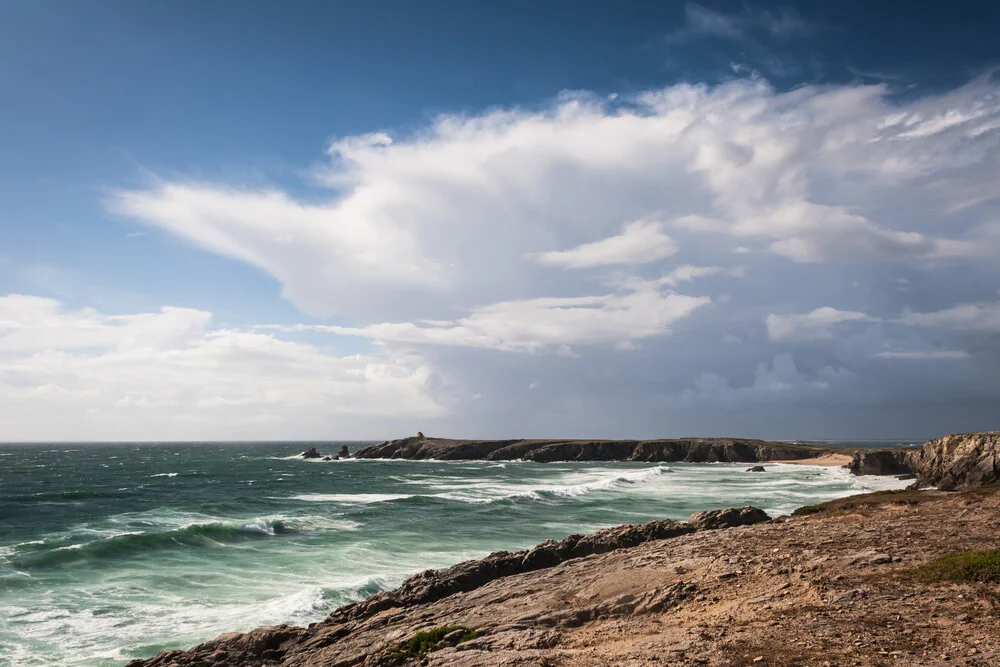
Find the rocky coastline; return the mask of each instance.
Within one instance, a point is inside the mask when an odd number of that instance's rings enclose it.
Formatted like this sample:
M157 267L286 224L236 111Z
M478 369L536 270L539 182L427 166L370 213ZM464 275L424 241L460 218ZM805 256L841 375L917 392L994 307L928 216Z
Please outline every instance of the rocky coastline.
M543 543L528 551L496 553L442 570L421 572L394 589L337 609L327 619L304 628L277 626L227 634L186 651L173 651L130 663L130 667L273 665L285 666L524 665L682 664L687 665L992 665L1000 663L1000 562L983 577L950 578L936 575L939 561L969 553L1000 559L1000 433L977 433L944 437L897 457L863 455L858 461L860 471L906 468L919 476L917 483L962 491L914 490L855 496L801 509L792 516L773 519L751 507L695 514L687 522L659 521L637 526L626 525ZM448 441L461 444L446 451L487 456L517 444L480 446L476 441ZM728 442L708 451L747 453ZM634 442L630 451L676 452L672 448L639 449ZM402 443L398 452L432 452Z
M361 459L462 460L504 461L517 459L537 462L586 461L681 462L709 462L756 463L772 461L809 459L844 452L843 448L835 448L751 439L729 438L692 438L645 440L561 440L555 439L459 440L418 436L382 442L359 450L354 456Z

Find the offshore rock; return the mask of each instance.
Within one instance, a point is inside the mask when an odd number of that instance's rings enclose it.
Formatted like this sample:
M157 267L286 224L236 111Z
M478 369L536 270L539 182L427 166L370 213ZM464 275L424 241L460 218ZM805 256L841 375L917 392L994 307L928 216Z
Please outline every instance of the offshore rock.
M337 455L341 459L345 458L349 458L351 456L348 447L345 445L343 445Z
M300 454L300 456L307 459L311 459L322 458L323 455L319 453L315 447L311 447Z

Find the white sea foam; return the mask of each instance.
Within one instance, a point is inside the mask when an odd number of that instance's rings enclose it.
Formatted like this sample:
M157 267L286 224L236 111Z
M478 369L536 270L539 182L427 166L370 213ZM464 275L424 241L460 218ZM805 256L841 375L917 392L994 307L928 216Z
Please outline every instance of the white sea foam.
M172 472L168 473L161 473L150 475L151 478L164 477L176 477L179 473L175 472Z
M301 494L290 497L293 500L308 502L330 502L356 504L365 504L385 502L413 497L411 494L372 494L368 493L356 494L317 494Z
M35 552L35 547L77 549L84 543L141 532L158 534L192 526L213 527L181 542L136 540L114 563L114 570L103 569L98 559L70 560L71 566L37 570L17 565L17 584L34 592L0 608L0 664L35 665L92 664L99 660L122 661L162 649L189 646L223 632L276 623L304 624L323 618L332 608L399 584L405 577L421 569L443 567L502 548L523 548L544 539L627 521L637 523L658 518L685 518L691 511L751 503L774 514L840 496L909 484L892 478L854 477L839 469L767 463L767 474L745 474L746 464L642 464L469 462L349 460L356 468L297 466L286 459L304 460L295 455L273 464L263 455L238 464L249 468L229 477L246 506L227 496L195 513L189 503L86 519L30 543L22 542L18 551ZM373 512L374 504L418 496L454 501L429 514L401 504L401 512ZM293 473L295 477L260 494L275 477ZM495 511L481 503L512 502L517 508ZM260 481L251 487L238 481L252 477ZM262 533L230 537L227 532ZM157 468L181 467L167 462ZM442 523L455 530L440 531Z

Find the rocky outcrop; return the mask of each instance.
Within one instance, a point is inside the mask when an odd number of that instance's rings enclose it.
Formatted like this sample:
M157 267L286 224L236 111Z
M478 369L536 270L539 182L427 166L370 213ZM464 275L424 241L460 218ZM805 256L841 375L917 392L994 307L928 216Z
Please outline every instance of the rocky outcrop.
M463 562L444 570L428 570L407 578L398 589L377 594L361 602L340 608L330 617L354 621L366 618L390 608L406 607L435 601L447 596L476 589L496 579L552 567L568 560L635 546L644 542L670 538L696 531L695 527L682 522L663 520L640 525L623 525L597 531L587 535L575 534L558 541L548 540L531 549L516 552L498 551L482 559Z
M912 448L879 450L860 450L855 453L852 461L848 466L852 474L861 476L868 475L906 475L916 472L920 453L920 449Z
M744 472L761 473L766 472L766 469L762 466L754 466L748 469Z
M347 445L343 445L337 455L341 459L350 457L350 453Z
M921 449L910 448L887 450L858 450L848 467L854 475L914 475L917 480L913 486L917 488L935 487L948 491L1000 483L1000 432L978 432L950 435L926 442Z
M300 456L307 459L311 459L322 458L323 455L317 451L316 447L311 447L301 453Z
M356 458L467 460L511 460L518 459L539 462L580 461L702 462L736 462L753 463L778 460L798 460L818 457L838 451L829 448L747 439L717 438L693 438L638 441L634 440L456 440L420 437L412 437L380 443L361 449L355 454Z
M170 651L131 665L155 667L404 667L525 667L529 665L748 665L887 665L913 667L935 664L982 666L1000 664L1000 622L993 590L977 580L943 582L919 576L939 558L961 552L995 549L1000 523L1000 485L960 493L894 492L855 496L814 507L811 513L733 530L690 530L671 539L656 539L495 580L430 602L350 617L340 611L306 628L279 626L223 635L188 651ZM609 530L604 538L615 544L640 526ZM441 635L442 641L421 643L420 638Z
M657 521L639 525L622 525L604 529L585 535L575 534L558 541L548 540L531 549L514 552L500 551L481 559L463 562L443 570L427 570L406 579L397 589L376 594L363 601L338 608L322 623L299 629L285 625L259 628L247 633L227 633L187 651L168 651L147 660L133 660L128 667L166 667L170 666L268 664L281 663L290 650L306 654L321 649L348 634L360 624L390 610L403 610L436 602L448 597L477 590L499 579L556 567L566 562L681 536L699 531L745 525L770 520L762 510L749 507L696 513L688 523L669 520ZM551 622L564 622L571 625L609 614L655 613L695 588L683 585L648 591L641 596L616 600L615 604L565 612L552 617ZM385 621L390 622L401 614L395 613Z
M762 510L748 506L741 508L730 508L721 510L705 511L692 514L688 521L689 525L696 530L713 530L754 524L769 521L770 517Z
M921 487L934 486L942 490L953 490L1000 483L1000 432L979 432L973 433L949 435L926 443L916 460L917 485Z

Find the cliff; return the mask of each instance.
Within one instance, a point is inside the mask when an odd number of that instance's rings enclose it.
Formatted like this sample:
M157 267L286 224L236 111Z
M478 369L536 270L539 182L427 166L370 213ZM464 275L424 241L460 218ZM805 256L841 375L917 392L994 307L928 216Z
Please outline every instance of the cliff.
M464 460L505 460L520 459L539 462L576 461L704 462L730 462L751 463L780 460L796 460L814 458L845 451L840 449L748 439L722 438L694 438L647 440L542 440L538 439L492 440L456 440L418 436L384 442L361 449L355 454L356 458Z
M922 491L880 493L843 499L804 509L791 517L756 524L763 518L751 508L693 517L689 523L667 522L612 528L515 553L500 552L481 560L416 575L398 589L334 611L325 621L303 628L277 626L224 635L187 651L173 651L131 663L132 667L269 665L274 666L383 667L409 665L491 666L706 665L994 665L1000 663L1000 570L948 568L949 562L980 562L965 556L973 549L982 562L999 564L996 537L1000 532L1000 486L953 494Z
M952 490L1000 483L1000 432L980 432L950 435L925 443L916 462L918 481L919 486L934 486L942 490Z
M929 441L919 449L912 448L889 450L861 450L856 452L849 467L854 474L865 475L914 474L918 480L914 483L917 488L936 487L941 490L954 490L1000 483L1000 432L976 432L978 433L955 434Z

